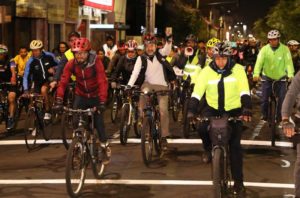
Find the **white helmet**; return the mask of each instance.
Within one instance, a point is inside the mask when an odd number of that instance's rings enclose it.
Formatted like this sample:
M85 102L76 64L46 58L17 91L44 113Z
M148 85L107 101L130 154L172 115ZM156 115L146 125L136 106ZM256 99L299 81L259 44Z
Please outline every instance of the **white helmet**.
M273 39L280 38L280 36L281 36L279 31L277 30L272 30L268 32L268 34L267 38L269 39Z
M291 41L288 41L287 45L294 46L295 45L299 45L300 43L298 41L294 40L289 40Z
M43 47L43 42L40 40L32 40L30 44L30 48L31 50L38 49L44 48Z

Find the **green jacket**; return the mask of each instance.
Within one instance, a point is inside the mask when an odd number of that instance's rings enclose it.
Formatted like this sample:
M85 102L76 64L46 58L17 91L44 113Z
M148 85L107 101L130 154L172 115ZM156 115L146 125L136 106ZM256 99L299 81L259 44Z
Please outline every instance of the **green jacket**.
M231 70L232 73L228 76L224 78L224 95L225 93L224 102L224 107L225 111L228 111L242 107L241 100L241 96L246 95L250 95L248 80L244 68L240 64L235 64ZM218 88L218 84L221 78L221 74L219 74L215 71L209 66L206 66L201 72L197 78L192 96L200 101L205 94L206 99L209 106L217 110L218 108L218 101L219 95Z
M279 48L274 51L273 50L269 44L263 47L259 53L257 59L254 70L254 77L258 77L262 71L262 75L263 75L275 80L278 80L285 76L292 77L294 76L294 68L290 51L289 51L288 47L281 43L280 42Z

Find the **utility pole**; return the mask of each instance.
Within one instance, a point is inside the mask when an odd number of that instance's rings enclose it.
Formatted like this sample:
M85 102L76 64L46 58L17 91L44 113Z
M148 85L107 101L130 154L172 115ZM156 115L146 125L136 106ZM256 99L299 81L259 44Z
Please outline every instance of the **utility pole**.
M146 0L146 32L149 33L153 33L154 35L155 23L155 4L156 0Z

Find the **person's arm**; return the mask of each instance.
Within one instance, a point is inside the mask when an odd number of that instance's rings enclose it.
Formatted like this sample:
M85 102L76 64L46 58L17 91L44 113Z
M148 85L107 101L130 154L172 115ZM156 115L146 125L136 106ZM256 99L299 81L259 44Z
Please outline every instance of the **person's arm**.
M133 86L135 83L138 77L142 67L142 63L141 56L139 56L136 61L134 68L129 81L128 84L128 85Z
M115 67L119 58L119 55L117 54L115 54L111 60L108 66L107 72L109 73L113 72L112 71Z
M65 54L63 54L61 60L57 66L56 69L54 76L54 80L57 81L59 81L65 66L67 64L68 60Z
M256 64L255 64L253 77L259 77L263 66L264 57L264 53L266 48L264 47L259 53L257 57Z
M295 73L294 67L290 51L286 46L286 54L285 63L287 70L287 76L290 78L294 77L294 73Z
M237 76L238 80L238 89L241 99L242 108L244 109L251 110L252 108L252 106L250 92L248 80L244 69L241 65L239 71L239 72Z
M30 76L30 67L32 66L30 66L33 60L31 57L27 62L25 68L23 78L23 87L24 91L28 91L28 79Z
M16 65L14 59L11 59L10 64L11 77L10 81L12 85L16 85L17 77Z
M95 66L96 67L98 86L99 84L98 92L99 90L98 95L101 103L102 102L106 102L107 98L107 94L108 86L107 79L105 73L104 67L100 59L97 56Z
M72 68L74 67L74 62L73 60L69 60L71 61L67 62L66 66L64 67L60 82L59 83L57 90L57 96L55 97L62 99L63 101L65 91L67 86L68 86L68 84L72 74L73 74Z
M166 42L163 48L159 50L159 53L163 56L168 56L170 54L172 47L172 42Z
M282 115L282 119L287 119L291 116L293 109L294 103L295 105L296 99L297 97L300 92L300 72L298 72L295 77L292 81L287 92L284 100L282 106L281 111Z

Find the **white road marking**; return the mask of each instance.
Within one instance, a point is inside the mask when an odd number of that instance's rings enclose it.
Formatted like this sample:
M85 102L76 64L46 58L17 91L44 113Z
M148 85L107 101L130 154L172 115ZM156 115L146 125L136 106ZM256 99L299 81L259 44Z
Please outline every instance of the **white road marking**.
M280 160L285 164L281 165L282 168L286 168L290 167L291 163L287 160Z
M135 179L129 180L123 179L117 180L105 179L101 180L91 179L86 179L85 182L87 184L114 184L135 185L194 185L199 186L208 185L212 185L212 181L190 180L133 180ZM13 180L9 179L11 180L0 180L0 185L18 185L39 184L63 184L65 183L65 179L27 179ZM250 182L244 182L244 185L250 187L255 187L276 188L285 188L292 189L294 188L294 184L282 183L272 183Z
M202 144L202 140L200 139L168 139L168 143L173 144ZM241 144L244 145L267 146L271 146L271 141L251 140L241 140ZM0 146L3 145L24 145L26 141L22 140L1 140L0 142ZM46 141L42 139L38 139L36 144L58 144L62 143L62 139L54 139L47 141ZM278 147L289 147L289 148L293 147L292 142L276 141L275 144ZM128 143L140 143L141 141L140 139L136 138L129 138L127 142ZM115 139L110 139L110 143L115 144L119 144L120 142L119 140ZM67 142L71 142L70 138Z

